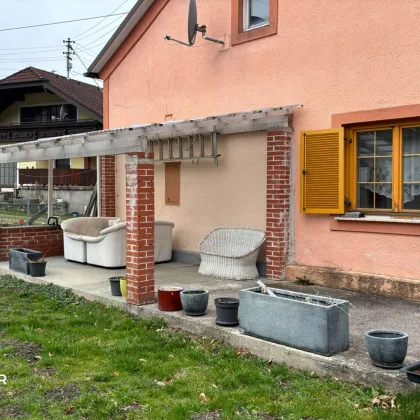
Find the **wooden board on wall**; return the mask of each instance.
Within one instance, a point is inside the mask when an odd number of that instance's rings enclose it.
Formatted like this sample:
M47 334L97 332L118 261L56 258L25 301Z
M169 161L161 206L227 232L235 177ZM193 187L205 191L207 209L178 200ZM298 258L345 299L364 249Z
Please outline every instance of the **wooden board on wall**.
M180 205L180 162L175 162L173 163L165 163L165 204L170 205Z

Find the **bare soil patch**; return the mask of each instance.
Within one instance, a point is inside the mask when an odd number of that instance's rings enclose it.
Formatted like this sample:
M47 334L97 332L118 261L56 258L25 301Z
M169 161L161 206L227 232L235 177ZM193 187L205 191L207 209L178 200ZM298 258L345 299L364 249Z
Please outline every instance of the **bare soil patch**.
M20 407L16 406L3 406L5 407L0 407L0 418L22 418L26 416L26 412Z
M27 360L31 363L35 362L40 358L39 354L41 354L42 346L36 343L32 342L26 342L16 339L12 339L8 340L0 340L0 345L3 347L9 347L10 345L14 349L8 353L6 353L5 357L14 357L19 356Z
M75 383L71 383L63 387L56 387L46 391L44 394L48 400L57 401L68 401L72 400L80 395L80 389Z

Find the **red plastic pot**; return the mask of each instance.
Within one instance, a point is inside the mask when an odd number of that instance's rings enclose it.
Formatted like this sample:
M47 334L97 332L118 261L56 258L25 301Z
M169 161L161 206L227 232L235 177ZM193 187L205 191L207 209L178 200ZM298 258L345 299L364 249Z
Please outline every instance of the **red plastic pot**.
M182 287L170 286L162 286L158 288L158 306L159 310L164 311L178 311L182 310L182 306L180 296L180 294L183 289Z

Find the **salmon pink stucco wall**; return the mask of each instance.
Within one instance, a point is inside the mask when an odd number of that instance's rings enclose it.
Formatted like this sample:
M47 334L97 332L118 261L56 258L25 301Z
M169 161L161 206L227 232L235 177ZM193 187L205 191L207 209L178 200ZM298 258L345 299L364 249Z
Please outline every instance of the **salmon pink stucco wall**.
M303 104L304 108L294 112L293 123L296 132L293 146L294 186L294 207L291 262L306 265L332 267L346 270L405 277L413 279L419 278L413 258L420 255L420 241L415 236L331 231L329 216L303 215L299 213L299 130L329 128L332 114L416 104L420 104L420 59L418 23L420 19L420 2L416 0L278 0L278 30L276 35L233 46L229 45L231 26L231 0L198 1L199 24L207 24L209 36L226 40L227 47L203 41L198 34L195 47L190 48L163 41L166 32L185 41L187 24L186 15L188 0L170 0L142 37L119 64L115 61L108 67L110 127L141 123L163 121L168 114L178 119L291 104ZM234 205L227 200L226 207Z

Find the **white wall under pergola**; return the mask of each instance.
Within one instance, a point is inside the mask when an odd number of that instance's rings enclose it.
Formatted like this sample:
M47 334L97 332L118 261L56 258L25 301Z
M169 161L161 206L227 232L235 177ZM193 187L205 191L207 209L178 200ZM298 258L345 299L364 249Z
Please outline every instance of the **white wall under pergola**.
M127 230L127 274L128 292L127 301L134 304L150 303L153 299L154 279L153 275L154 261L154 214L153 153L148 153L150 140L160 140L186 136L204 135L213 133L224 134L270 130L288 129L292 110L302 105L280 107L264 109L185 120L153 124L146 124L43 139L22 143L0 146L0 163L6 163L44 160L48 160L48 216L53 216L53 160L60 159L126 154L127 182L127 204L126 208ZM147 217L138 212L141 197L148 197L147 206ZM100 168L98 164L98 183L100 183Z

